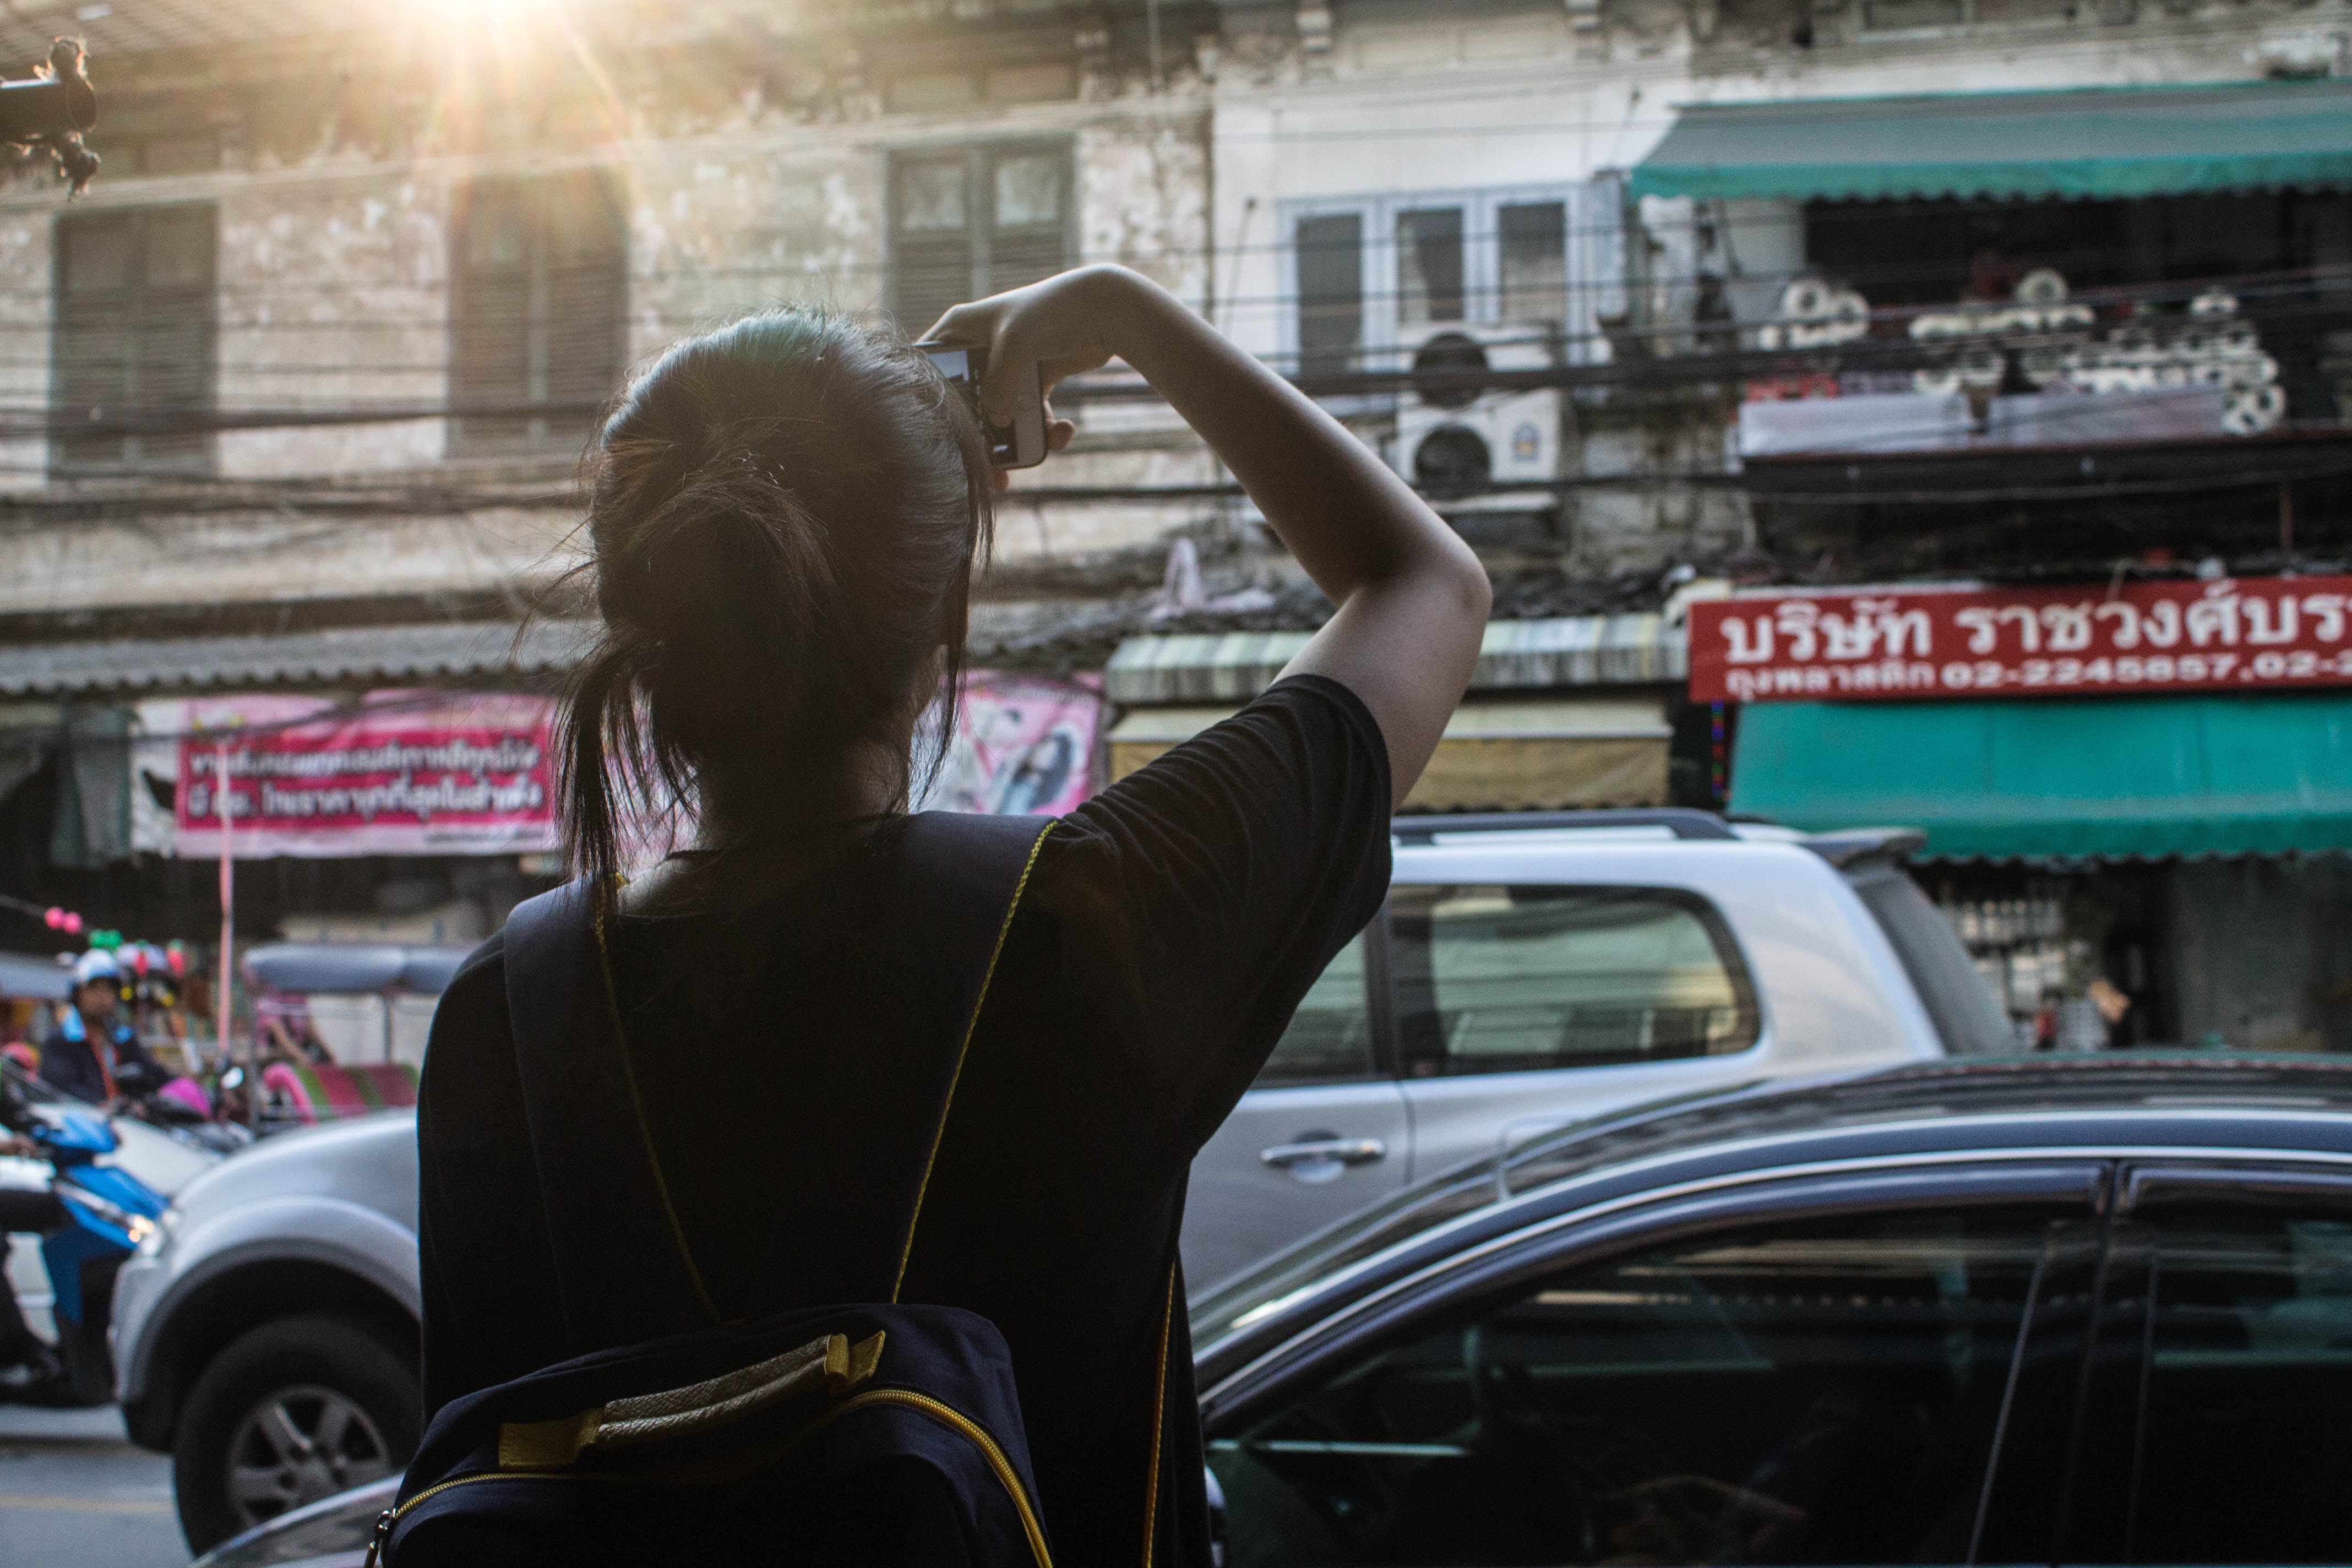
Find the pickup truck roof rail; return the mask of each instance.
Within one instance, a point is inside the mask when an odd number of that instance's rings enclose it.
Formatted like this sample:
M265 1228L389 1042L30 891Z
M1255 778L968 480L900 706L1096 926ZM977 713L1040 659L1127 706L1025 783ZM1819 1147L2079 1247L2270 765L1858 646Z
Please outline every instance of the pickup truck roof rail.
M1400 843L1429 846L1437 835L1515 831L1549 831L1651 826L1667 827L1677 839L1733 840L1738 837L1719 815L1696 808L1665 807L1662 808L1505 813L1431 814L1394 817L1391 833Z
M1800 842L1843 870L1875 855L1892 860L1904 860L1926 846L1927 835L1916 829L1893 827L1855 829L1811 835Z

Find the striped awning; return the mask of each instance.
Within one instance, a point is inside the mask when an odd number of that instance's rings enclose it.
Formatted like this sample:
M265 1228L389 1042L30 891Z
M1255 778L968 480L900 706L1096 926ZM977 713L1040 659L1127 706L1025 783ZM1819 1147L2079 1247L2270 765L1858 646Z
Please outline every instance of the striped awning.
M1492 622L1486 626L1470 688L1493 690L1678 682L1687 679L1684 630L1657 613ZM1105 668L1106 695L1121 704L1160 704L1196 701L1244 701L1263 691L1306 645L1311 633L1288 631L1150 636L1130 638L1121 644Z
M1701 198L1778 197L1799 200L2137 198L2221 191L2340 189L2352 184L2352 82L2326 79L2135 86L1696 105L1683 109L1674 127L1630 176L1631 194Z

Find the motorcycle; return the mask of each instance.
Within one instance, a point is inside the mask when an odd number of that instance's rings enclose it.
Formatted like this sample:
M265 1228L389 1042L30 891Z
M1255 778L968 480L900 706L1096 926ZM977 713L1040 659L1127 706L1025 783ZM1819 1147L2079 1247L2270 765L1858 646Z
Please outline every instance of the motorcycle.
M240 1122L226 1120L219 1114L213 1096L199 1080L186 1076L168 1077L131 1062L116 1071L116 1082L121 1112L156 1128L188 1146L223 1156L236 1152L254 1142L254 1133ZM242 1084L242 1069L232 1066L216 1085L226 1092Z
M14 1384L0 1383L0 1399L51 1405L99 1405L113 1399L113 1379L108 1336L114 1277L123 1262L162 1225L166 1201L128 1172L99 1161L120 1147L116 1134L102 1115L45 1105L37 1111L37 1123L27 1134L52 1172L49 1186L64 1221L43 1237L40 1250L50 1285L58 1367L51 1374Z

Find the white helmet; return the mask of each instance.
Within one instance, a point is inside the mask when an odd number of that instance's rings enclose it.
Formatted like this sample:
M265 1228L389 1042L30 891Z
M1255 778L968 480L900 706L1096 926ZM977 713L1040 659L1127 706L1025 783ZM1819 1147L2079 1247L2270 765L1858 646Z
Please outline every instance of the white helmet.
M102 950L93 950L84 953L74 965L74 983L77 987L95 983L120 982L121 973L120 964L112 953Z

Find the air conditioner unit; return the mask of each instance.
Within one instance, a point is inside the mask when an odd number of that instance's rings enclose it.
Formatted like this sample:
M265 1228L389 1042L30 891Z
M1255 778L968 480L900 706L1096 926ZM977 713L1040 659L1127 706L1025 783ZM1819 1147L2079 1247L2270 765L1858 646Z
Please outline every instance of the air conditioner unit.
M1443 323L1422 330L1410 363L1413 379L1401 399L1390 461L1402 475L1436 500L1459 501L1462 509L1525 508L1527 499L1495 493L1492 486L1547 483L1562 477L1562 388L1496 386L1487 378L1490 373L1554 370L1563 363L1557 337L1538 327L1519 324L1495 326Z

